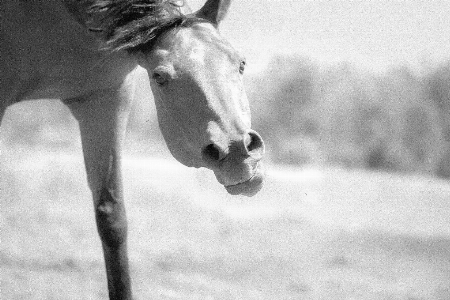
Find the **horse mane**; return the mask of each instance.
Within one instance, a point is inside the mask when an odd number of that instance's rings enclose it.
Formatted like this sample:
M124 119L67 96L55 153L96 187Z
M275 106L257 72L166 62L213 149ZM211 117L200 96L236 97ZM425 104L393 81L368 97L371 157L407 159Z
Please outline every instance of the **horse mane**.
M131 53L139 51L147 51L152 48L157 38L164 32L172 28L178 27L186 24L188 19L193 19L195 18L185 16L181 11L181 7L185 5L183 0L90 0L88 11L91 20L95 20L95 28L89 28L93 31L101 32L106 42L105 50L116 51L125 50Z

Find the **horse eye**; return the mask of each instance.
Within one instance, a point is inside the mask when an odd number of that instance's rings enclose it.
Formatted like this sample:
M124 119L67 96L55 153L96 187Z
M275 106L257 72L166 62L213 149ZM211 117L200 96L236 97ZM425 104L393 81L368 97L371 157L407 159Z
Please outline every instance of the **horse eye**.
M244 72L246 63L245 61L241 61L240 64L239 71L242 75Z
M160 73L156 72L154 72L152 76L153 80L155 80L156 83L161 86L166 84L168 80L167 81L167 77Z

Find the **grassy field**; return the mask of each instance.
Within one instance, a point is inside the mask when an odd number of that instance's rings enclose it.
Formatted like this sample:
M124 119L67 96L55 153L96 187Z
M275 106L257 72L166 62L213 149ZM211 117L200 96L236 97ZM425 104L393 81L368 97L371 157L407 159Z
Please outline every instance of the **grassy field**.
M269 168L267 184L255 198L229 197L208 171L187 169L171 161L126 157L124 174L130 234L129 246L135 299L293 300L310 299L337 300L341 299L382 300L450 300L450 183L430 178L328 169L293 169ZM81 156L41 151L25 152L2 149L0 157L0 240L0 299L107 299L106 284L101 247L96 231L90 194L87 187Z

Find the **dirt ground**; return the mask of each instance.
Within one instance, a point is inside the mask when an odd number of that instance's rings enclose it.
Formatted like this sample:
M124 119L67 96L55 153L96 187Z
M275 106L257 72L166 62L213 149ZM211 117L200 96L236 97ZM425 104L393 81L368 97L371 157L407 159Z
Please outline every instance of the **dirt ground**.
M136 299L293 300L307 299L340 300L450 300L450 183L432 178L337 170L269 168L267 185L257 197L245 198L228 196L208 171L186 169L172 161L126 158L124 174L130 235L129 242L133 286ZM96 231L93 212L81 157L77 155L62 155L46 151L24 152L3 150L0 156L0 299L107 299L106 284L101 247Z

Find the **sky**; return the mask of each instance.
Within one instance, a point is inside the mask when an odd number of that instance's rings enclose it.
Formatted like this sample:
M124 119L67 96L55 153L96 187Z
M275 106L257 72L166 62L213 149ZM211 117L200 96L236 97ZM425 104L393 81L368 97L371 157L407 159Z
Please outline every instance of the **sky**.
M368 67L381 68L394 64L405 62L415 65L421 65L439 62L450 58L450 0L291 0L234 0L226 20L221 25L220 31L235 47L243 52L253 70L263 66L273 53L297 53L309 56L319 60L332 61L349 60ZM190 0L189 4L194 10L200 8L205 0Z

